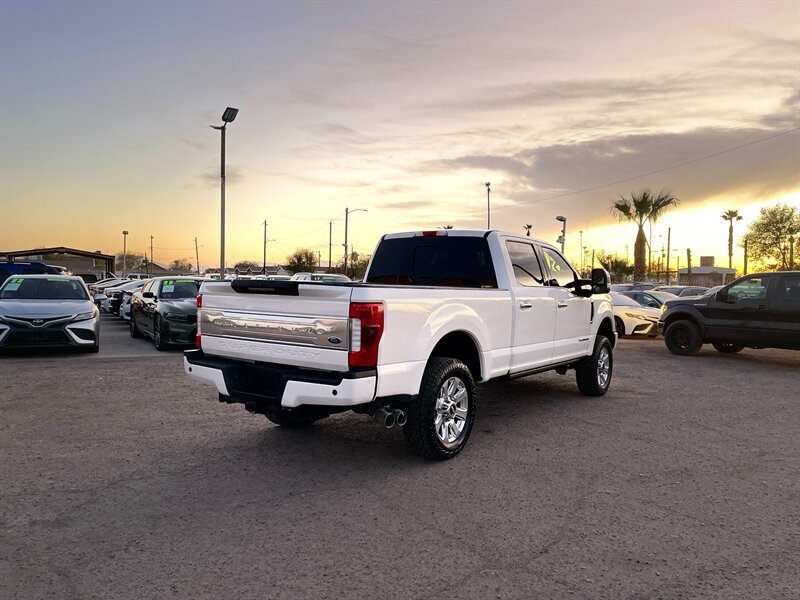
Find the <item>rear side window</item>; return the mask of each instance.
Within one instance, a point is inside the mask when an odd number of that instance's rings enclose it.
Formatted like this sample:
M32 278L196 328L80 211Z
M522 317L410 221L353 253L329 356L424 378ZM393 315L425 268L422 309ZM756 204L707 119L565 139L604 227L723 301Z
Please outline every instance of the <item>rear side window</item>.
M522 286L537 286L543 284L543 276L541 266L535 252L535 247L531 244L509 241L506 244L515 278Z
M785 276L781 278L781 283L777 290L776 299L791 300L796 301L800 307L800 276Z
M422 237L385 239L380 244L373 258L368 275L367 282L372 283L429 286L443 286L485 288L497 288L497 282L487 241L482 237L470 237L432 236Z
M575 273L563 257L557 252L544 246L542 249L545 261L549 270L551 277L556 280L558 286L564 286L569 283L575 281L576 277Z

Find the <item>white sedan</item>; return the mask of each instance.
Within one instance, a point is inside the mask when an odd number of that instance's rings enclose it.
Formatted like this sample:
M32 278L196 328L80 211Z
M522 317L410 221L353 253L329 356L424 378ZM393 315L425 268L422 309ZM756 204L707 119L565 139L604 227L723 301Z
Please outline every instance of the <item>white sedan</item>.
M660 310L643 306L631 298L616 292L611 292L612 301L616 327L619 337L627 335L648 335L654 338L657 334L657 325L660 315Z

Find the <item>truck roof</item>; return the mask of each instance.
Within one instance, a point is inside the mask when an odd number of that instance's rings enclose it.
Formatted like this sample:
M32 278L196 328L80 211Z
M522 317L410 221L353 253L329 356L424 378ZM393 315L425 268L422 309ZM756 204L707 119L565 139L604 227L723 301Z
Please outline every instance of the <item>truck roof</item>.
M435 230L410 231L385 234L381 239L391 239L415 237L421 236L452 237L487 237L492 233L506 237L516 238L521 241L533 241L552 248L556 248L553 244L540 238L530 237L500 230L482 230L460 229L437 229Z

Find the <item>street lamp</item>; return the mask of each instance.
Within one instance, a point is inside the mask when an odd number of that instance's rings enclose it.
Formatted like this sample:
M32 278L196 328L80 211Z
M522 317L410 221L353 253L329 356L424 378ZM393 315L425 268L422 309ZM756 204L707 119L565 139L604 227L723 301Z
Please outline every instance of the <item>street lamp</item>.
M221 226L220 249L220 280L224 280L225 274L225 177L225 137L227 124L234 121L238 113L238 108L227 107L222 116L223 126L209 126L221 132L221 164L220 168L221 190Z
M491 229L490 228L490 187L491 183L486 181L485 185L487 190L487 230Z
M567 221L566 217L560 215L556 217L556 220L562 223L562 230L561 235L556 242L560 242L561 246L561 253L564 254L565 245L566 229L566 225Z
M123 278L125 278L127 274L127 257L126 248L127 236L129 232L126 230L122 230L123 238Z
M347 264L348 250L348 226L349 214L360 211L367 212L369 211L366 209L355 209L351 210L348 208L346 208L345 215L345 235L344 246L345 250L344 263L344 273L347 277L348 268Z

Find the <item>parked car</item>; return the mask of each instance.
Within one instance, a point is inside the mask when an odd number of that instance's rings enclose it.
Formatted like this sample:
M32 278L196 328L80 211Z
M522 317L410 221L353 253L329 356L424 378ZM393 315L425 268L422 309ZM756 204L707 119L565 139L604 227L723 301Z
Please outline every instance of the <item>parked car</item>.
M721 353L736 353L745 348L771 348L800 349L800 271L787 272L754 274L740 278L725 286L712 296L680 299L665 303L658 325L659 331L664 333L666 347L675 355L692 355L697 353L705 343L710 343Z
M133 292L142 288L145 284L147 280L133 280L104 290L107 297L107 308L108 312L118 315L120 314L120 308L122 304L124 293L128 291Z
M614 284L610 286L610 291L617 292L629 291L650 290L657 287L659 283L645 282L638 282L636 283L620 283Z
M95 283L92 298L98 308L103 308L104 303L107 308L107 297L105 293L107 289L110 289L128 282L128 280L115 278L96 285Z
M621 337L627 335L648 335L652 337L658 336L657 325L660 313L658 309L643 306L635 300L617 292L611 292L611 299L613 306L614 317L617 334Z
M342 274L316 273L300 272L291 276L288 280L295 281L333 282L350 282L351 280L349 277Z
M659 309L665 301L679 298L676 295L668 292L652 290L646 291L625 291L620 293L634 300L645 307Z
M708 289L708 287L700 286L672 285L666 285L653 288L657 291L662 291L671 293L679 297L700 296L704 294Z
M48 274L63 275L64 271L62 267L53 266L38 262L0 261L0 285L9 277L13 275L36 274Z
M475 381L521 377L548 370L564 374L574 369L579 392L589 396L605 395L611 381L616 338L606 270L594 269L591 280L581 278L556 247L543 241L497 231L441 230L383 235L376 249L363 284L304 280L204 282L198 300L198 349L184 353L184 369L189 376L213 385L221 401L244 404L247 409L285 427L303 427L332 414L350 410L371 415L383 427L400 425L412 449L428 459L448 459L459 453L467 443L475 418Z
M196 300L202 279L197 277L159 277L146 281L142 289L133 294L131 302L130 335L136 338L145 335L152 338L157 350L164 350L173 345L194 345L197 331Z
M99 349L99 312L89 296L84 281L78 277L46 275L21 275L8 278L0 288L0 348L61 347L73 347L96 353Z

